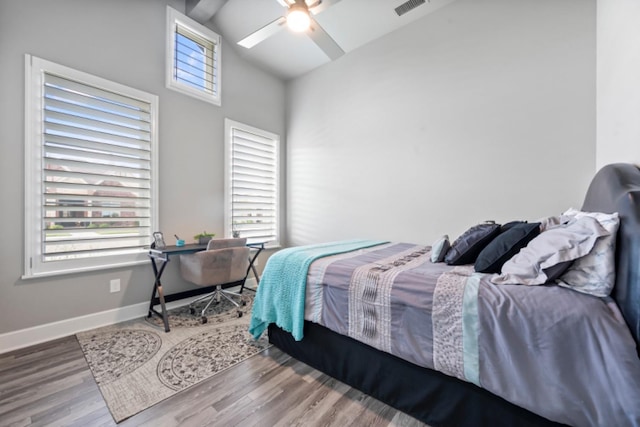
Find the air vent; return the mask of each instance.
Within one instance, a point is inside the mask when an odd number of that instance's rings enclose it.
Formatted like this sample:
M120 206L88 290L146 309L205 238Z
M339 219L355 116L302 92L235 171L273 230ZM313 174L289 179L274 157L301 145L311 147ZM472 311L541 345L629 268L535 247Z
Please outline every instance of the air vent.
M395 8L395 11L399 17L421 5L425 3L425 0L408 0L408 1Z

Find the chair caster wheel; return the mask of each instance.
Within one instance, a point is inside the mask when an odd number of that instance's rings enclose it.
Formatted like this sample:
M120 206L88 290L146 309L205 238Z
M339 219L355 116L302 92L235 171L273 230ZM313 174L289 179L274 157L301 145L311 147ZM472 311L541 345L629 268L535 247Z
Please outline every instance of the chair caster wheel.
M239 318L243 316L243 312L239 311L238 312L238 316Z
M200 320L201 322L201 324L206 324L208 320L206 316L202 316Z
M192 316L193 315L196 313L196 310L192 307L189 308L189 312Z

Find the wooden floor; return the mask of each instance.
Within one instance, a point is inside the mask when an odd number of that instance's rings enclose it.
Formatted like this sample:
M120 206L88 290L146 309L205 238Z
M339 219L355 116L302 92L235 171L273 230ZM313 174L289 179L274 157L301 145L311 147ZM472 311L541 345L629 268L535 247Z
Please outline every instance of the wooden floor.
M293 359L276 348L271 348L264 353L253 357L158 404L120 423L119 426L289 426L426 426L421 422L388 406ZM114 422L91 374L75 335L47 343L0 355L0 426L115 426Z

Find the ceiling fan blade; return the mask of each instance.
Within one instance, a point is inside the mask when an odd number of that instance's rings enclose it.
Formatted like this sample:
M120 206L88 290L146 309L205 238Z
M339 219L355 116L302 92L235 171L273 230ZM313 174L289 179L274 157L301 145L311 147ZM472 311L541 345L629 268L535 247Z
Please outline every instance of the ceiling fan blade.
M324 53L333 61L346 53L343 50L315 20L311 18L311 24L310 28L307 32L307 34Z
M236 43L239 45L246 48L251 48L275 34L281 30L286 22L286 17L280 17L244 38Z
M310 8L311 13L315 15L316 15L320 13L326 9L332 6L341 1L342 0L323 0L316 6L314 6Z

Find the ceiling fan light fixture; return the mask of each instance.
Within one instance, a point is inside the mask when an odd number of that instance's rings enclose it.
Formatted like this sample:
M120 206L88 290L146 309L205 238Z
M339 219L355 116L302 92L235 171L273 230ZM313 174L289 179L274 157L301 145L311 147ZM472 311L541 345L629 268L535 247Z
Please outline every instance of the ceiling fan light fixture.
M310 26L310 18L308 9L303 5L296 3L290 7L286 17L288 26L292 31L297 32L302 32L307 30Z

